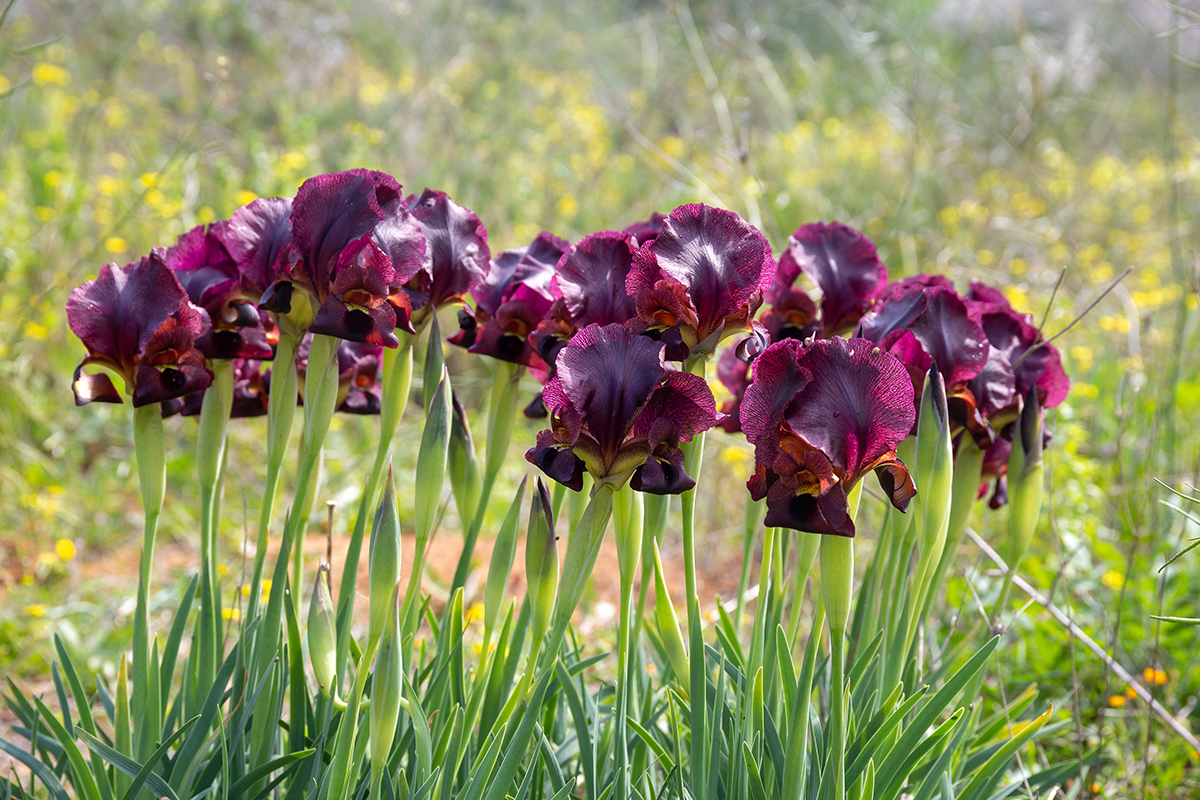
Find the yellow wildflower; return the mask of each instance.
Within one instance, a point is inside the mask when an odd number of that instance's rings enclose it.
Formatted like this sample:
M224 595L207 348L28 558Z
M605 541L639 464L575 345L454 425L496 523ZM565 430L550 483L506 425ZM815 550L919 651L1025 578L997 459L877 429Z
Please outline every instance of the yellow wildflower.
M1111 696L1108 700L1109 705L1114 708L1119 708L1124 707L1127 703L1127 698L1122 694Z
M57 541L55 545L55 549L60 559L65 562L73 559L76 555L76 546L72 540L63 538Z
M26 605L24 610L26 614L31 617L39 618L44 616L46 612L46 608L45 605L38 603Z

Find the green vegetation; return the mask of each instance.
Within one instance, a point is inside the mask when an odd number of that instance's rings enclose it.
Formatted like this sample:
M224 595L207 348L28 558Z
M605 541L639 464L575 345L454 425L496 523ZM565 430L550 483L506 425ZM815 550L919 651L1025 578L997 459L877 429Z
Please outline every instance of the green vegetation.
M1021 574L1144 684L1167 711L1195 726L1200 678L1197 627L1160 622L1155 615L1199 617L1194 557L1158 568L1197 533L1194 522L1159 503L1171 497L1153 478L1179 489L1200 479L1200 449L1192 420L1200 410L1195 253L1200 205L1200 74L1169 58L1171 50L1196 41L1195 30L1154 38L1188 19L1165 11L1139 28L1119 5L1055 19L984 13L965 20L923 1L857 5L696 3L665 10L640 4L258 3L187 0L182 2L37 5L17 0L0 26L0 513L0 665L19 684L44 679L56 655L49 634L61 633L79 668L114 679L128 641L141 516L126 407L73 409L69 378L82 350L65 325L65 296L108 260L124 263L201 222L223 217L254 197L293 193L306 175L363 166L389 171L410 189L441 188L481 215L495 251L525 243L543 228L570 239L696 200L734 209L765 231L778 253L792 229L809 220L840 219L871 235L894 277L924 271L1007 286L1010 300L1054 332L1071 323L1127 267L1133 272L1057 342L1074 384L1068 401L1047 415L1046 508ZM983 695L1009 701L1034 682L1062 724L1023 753L1051 764L1102 748L1079 796L1182 798L1195 795L1197 754L1057 619L1034 603L1019 616L989 664ZM741 550L740 511L753 458L743 439L710 434L708 456L729 469L709 469L698 507L702 569L735 562ZM150 607L166 621L195 565L195 448L168 447L168 499L158 536L176 580L160 581ZM265 420L234 421L220 551L230 575L241 573L244 530L257 520ZM338 416L329 435L321 497L340 500L336 528L347 531L373 445L371 420ZM968 541L945 583L946 611L933 636L979 620L979 596L995 596L1000 574ZM450 371L466 403L483 406L490 378L478 362L447 351ZM394 447L399 485L410 486L421 432L404 421ZM1007 518L978 506L973 523L985 541L1003 543ZM512 497L526 464L513 457L497 483L496 496ZM194 440L193 421L168 419L169 439ZM520 422L512 452L532 441L537 426ZM400 519L412 519L412 497L400 493ZM496 530L506 509L494 506L486 530Z

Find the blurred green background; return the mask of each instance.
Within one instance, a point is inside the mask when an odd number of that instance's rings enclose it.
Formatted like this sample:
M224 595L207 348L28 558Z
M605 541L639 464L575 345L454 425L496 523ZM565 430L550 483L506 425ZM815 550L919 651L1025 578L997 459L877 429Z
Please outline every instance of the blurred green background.
M61 631L91 669L109 671L126 639L140 522L126 406L73 408L69 378L84 349L66 328L63 306L70 291L108 261L126 262L256 197L291 193L309 175L360 166L388 170L411 191L440 187L481 215L496 253L547 229L572 240L696 200L732 208L763 228L779 253L789 233L806 221L838 218L870 234L894 278L924 270L994 283L1053 333L1066 325L1128 266L1134 272L1058 343L1074 386L1067 402L1050 414L1049 505L1025 573L1135 674L1147 673L1162 704L1197 725L1197 628L1159 625L1151 614L1198 616L1194 558L1157 571L1190 532L1154 477L1179 488L1200 470L1195 420L1200 404L1195 253L1200 203L1200 14L1156 3L714 2L337 2L187 0L15 1L0 27L0 672L35 684L48 673L48 633ZM1095 659L1036 605L1022 615L1002 650L988 691L1016 693L1035 681L1068 722L1043 745L1070 753L1105 743L1100 775L1079 796L1195 797L1200 793L1193 753ZM702 570L736 570L749 451L742 439L712 435L701 512L708 523ZM161 561L181 576L195 567L194 422L169 421L169 499L160 534ZM231 570L240 570L244 512L254 520L262 478L263 421L237 422L226 494L224 542ZM341 500L338 530L349 525L376 422L347 416L334 424L322 497ZM977 617L976 596L996 589L976 548L967 545L949 584L943 626ZM450 363L461 395L478 408L489 378L480 360L455 357ZM409 486L417 431L403 425L396 452L402 487ZM518 428L507 485L519 479L535 425ZM1001 540L1004 521L980 504L975 526L992 541Z

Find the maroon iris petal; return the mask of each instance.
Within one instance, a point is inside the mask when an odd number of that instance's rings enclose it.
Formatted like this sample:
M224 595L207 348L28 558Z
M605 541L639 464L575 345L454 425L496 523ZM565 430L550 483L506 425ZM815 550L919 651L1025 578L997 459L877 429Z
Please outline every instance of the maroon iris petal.
M578 329L590 324L607 325L613 323L623 323L636 315L636 303L626 292L626 279L632 264L634 250L627 234L603 230L585 237L569 249L558 262L554 280L560 291L574 327Z
M244 280L257 291L259 296L270 287L287 267L288 249L292 240L291 218L292 198L259 198L235 211L225 230L226 245Z
M460 315L460 331L448 340L452 343L467 348L473 353L487 355L536 368L544 368L544 363L536 351L531 335L547 315L559 293L553 284L554 268L568 247L567 242L543 231L531 244L504 252L492 260L487 277L471 292L477 304L474 315Z
M233 395L230 418L243 418L264 416L268 412L269 362L249 359L233 359ZM164 418L176 415L188 417L200 415L206 390L202 390L162 404Z
M654 240L662 229L666 216L654 211L647 220L634 223L624 228L623 233L633 238L635 248Z
M1043 344L1044 338L1041 332L1033 325L1029 316L1016 312L1001 292L980 282L972 282L967 300L973 302L991 346L1002 353L1014 367L1014 397L1024 397L1033 386L1038 387L1039 401L1043 408L1053 408L1065 400L1069 391L1070 381L1062 366L1060 354L1053 345ZM1028 352L1031 347L1041 344L1035 351Z
M738 357L737 347L729 347L722 352L717 362L717 377L725 388L732 394L733 398L722 405L721 412L725 415L720 426L728 433L741 432L740 410L743 397L751 382L751 363Z
M705 380L689 373L667 372L663 345L615 323L607 326L590 325L579 332L559 355L557 374L546 385L542 396L551 416L551 429L540 433L537 446L528 451L526 458L561 483L576 488L583 469L588 469L598 479L631 473L634 489L656 493L679 493L695 484L684 470L679 444L721 420Z
M861 332L864 337L890 348L903 329L911 332L927 356L936 362L948 388L962 384L979 374L987 362L988 341L981 326L969 309L967 303L952 290L941 285L925 286L907 279L890 286L885 299L862 321Z
M825 338L852 330L888 282L887 271L870 239L859 231L840 222L803 224L789 239L787 248L781 257L772 290L772 302L777 304L792 286L801 271L821 292L821 319Z
M911 478L894 451L911 429L915 419L910 378L901 362L867 340L833 338L805 345L794 339L774 343L755 361L753 382L747 390L742 405L742 427L754 447L758 470L748 485L754 496L767 498L769 523L815 532L854 536L854 525L845 512L846 494L868 470L876 471L894 506L903 510L915 492Z
M662 319L647 315L643 297L663 288L664 283L681 286L694 315L692 338L698 344L723 327L730 333L744 329L760 304L774 272L774 262L769 244L761 232L733 212L698 204L680 206L664 220L662 229L654 240L637 250L627 280L627 293L638 301L638 311L644 323L653 327L665 327Z
M422 271L428 276L428 302L435 308L459 301L475 288L487 273L490 255L485 226L471 209L458 205L444 193L426 188L420 196L410 196L406 202L412 216L423 232L426 242L426 249Z
M226 359L241 358L272 359L273 351L257 308L261 290L245 280L227 246L228 222L219 222L214 224L198 226L180 237L176 244L165 252L164 259L188 294L190 300L207 312L211 325L196 340L195 345L207 358Z
M394 330L397 318L395 308L389 301L389 285L394 275L389 258L373 241L369 234L351 243L340 252L329 294L317 312L311 328L312 333L329 335L353 342L364 342L391 347L399 345Z
M184 289L157 252L121 268L112 263L102 267L98 277L73 291L66 306L69 325L88 350L88 356L78 368L74 385L77 405L93 401L120 402L115 387L107 376L90 376L82 372L83 366L104 366L122 376L136 406L173 399L208 386L212 376L204 365L204 357L194 346L195 337L202 331L206 316L203 310L191 304Z

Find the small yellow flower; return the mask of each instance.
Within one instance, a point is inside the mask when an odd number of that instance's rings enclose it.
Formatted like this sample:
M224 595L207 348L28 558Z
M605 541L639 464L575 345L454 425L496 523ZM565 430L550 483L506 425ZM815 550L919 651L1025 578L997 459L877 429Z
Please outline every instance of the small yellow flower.
M70 74L63 67L47 62L40 62L34 66L31 75L34 83L40 86L52 85L65 86L70 82Z
M1145 683L1150 684L1154 683L1155 677L1155 669L1151 667L1146 667L1143 671L1143 679Z
M1138 696L1138 691L1133 687L1131 686L1126 688L1125 692L1125 696L1130 700L1135 700Z
M258 198L258 195L249 190L244 189L238 191L235 196L235 201L239 207L246 205Z
M474 604L466 609L464 613L464 625L469 625L483 618L484 608L479 604Z
M1101 576L1101 583L1108 588L1115 590L1119 590L1124 584L1124 576L1119 572L1110 568Z
M35 340L45 340L49 334L49 329L42 324L31 321L27 323L24 330L25 338Z
M1159 668L1154 671L1154 683L1157 685L1164 685L1168 679L1167 673Z
M1111 707L1118 708L1124 707L1127 702L1127 698L1123 695L1114 695L1109 698L1108 703Z
M76 554L76 547L73 541L69 539L59 539L55 545L55 549L60 559L65 562L73 559Z
M118 236L111 236L106 239L104 245L106 250L110 253L116 254L124 252L128 249L128 244L126 240Z
M34 576L30 574L26 574L21 576L21 584L26 586L34 584Z
M228 566L223 564L217 565L217 571L220 576L225 576L228 574L229 570Z
M44 616L46 612L46 608L43 604L35 603L26 606L24 610L26 614L31 617L39 618Z
M222 617L226 620L231 620L235 621L240 619L240 610L232 607L222 608Z

